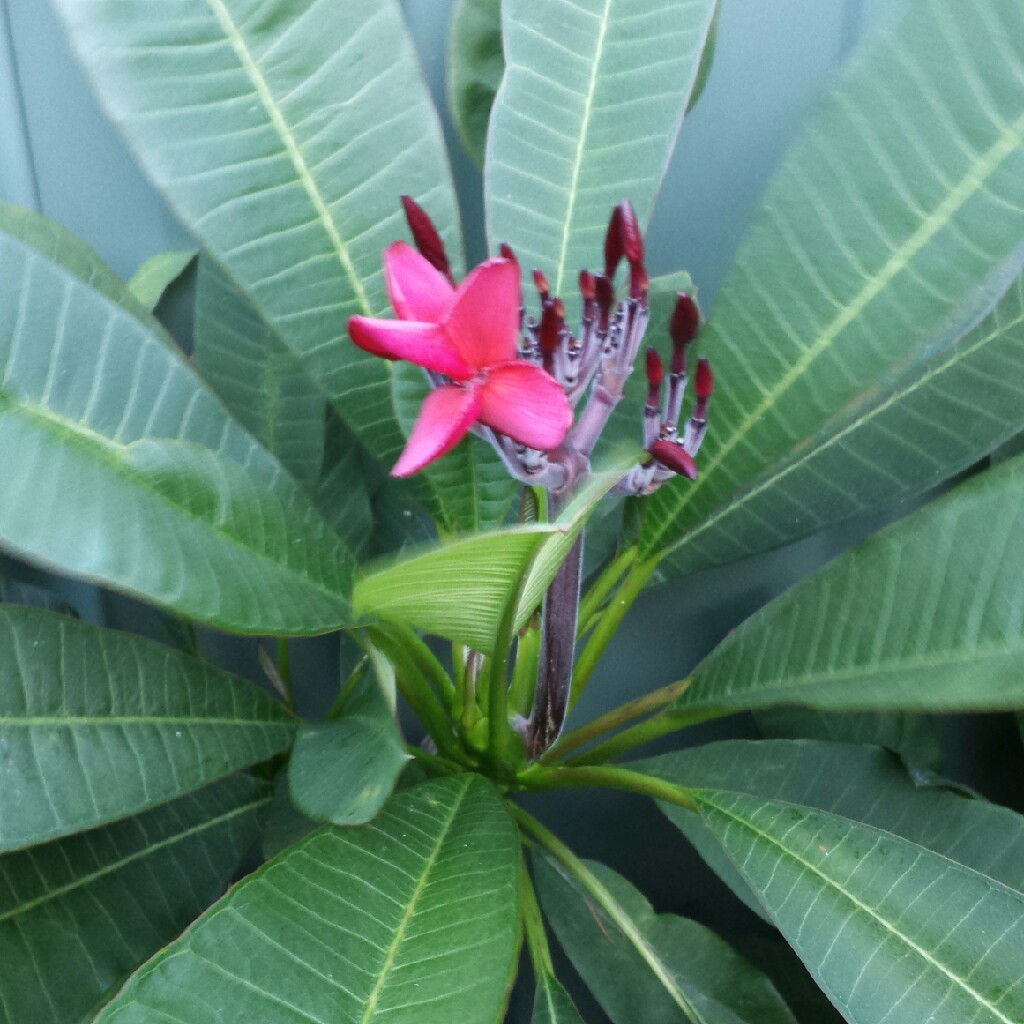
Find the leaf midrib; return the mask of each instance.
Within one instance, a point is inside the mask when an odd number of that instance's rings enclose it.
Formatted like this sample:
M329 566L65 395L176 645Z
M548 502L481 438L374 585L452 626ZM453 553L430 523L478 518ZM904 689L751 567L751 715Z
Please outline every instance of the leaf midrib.
M1019 149L1024 140L1024 114L1006 129L905 241L893 251L879 272L868 278L861 290L818 335L774 386L764 392L760 400L702 468L699 478L682 493L675 513L662 519L647 541L647 551L653 551L674 520L691 502L704 483L757 423L830 347L833 342L936 235L952 221L954 214L983 189L985 182L1007 158Z
M708 804L721 814L791 858L805 870L818 877L827 888L831 887L856 908L867 915L946 977L955 985L961 988L980 1005L994 1014L1004 1024L1018 1024L1002 1013L980 993L934 958L928 952L836 881L770 835L758 828L752 821L722 807L698 789L691 793L697 801ZM924 852L945 861L966 872L970 872L990 881L987 877L959 863L904 839L909 846L916 846ZM840 817L823 811L813 811L831 817ZM869 826L863 826L874 831L882 831ZM1007 886L995 883L1012 892Z
M297 140L273 94L267 81L255 58L248 47L224 0L206 0L253 87L259 100L285 147L302 185L314 207L324 229L349 280L361 309L367 316L373 312L362 281L357 273L347 246L338 229Z
M259 798L219 816L205 821L200 824L156 842L105 866L90 874L81 876L73 881L17 906L12 910L0 914L0 924L55 899L61 898L69 893L92 883L127 866L211 829L227 823L233 819L251 813L262 805L271 803L271 796ZM23 855L26 851L14 851Z

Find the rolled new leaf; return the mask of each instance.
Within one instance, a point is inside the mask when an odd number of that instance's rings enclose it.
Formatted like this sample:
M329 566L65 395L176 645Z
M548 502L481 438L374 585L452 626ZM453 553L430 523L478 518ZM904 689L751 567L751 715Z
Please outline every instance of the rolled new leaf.
M30 608L0 607L0 768L0 850L13 850L119 819L168 800L279 753L290 745L296 723L283 707L254 686L207 663L148 640Z
M324 828L294 846L233 889L183 936L141 969L96 1019L96 1024L131 1024L158 1020L167 1006L190 1024L219 1024L228 1019L274 1024L357 1024L385 1018L397 1024L494 1024L503 1012L518 950L518 847L515 829L494 790L480 777L464 775L422 785L395 795L371 827L353 829Z

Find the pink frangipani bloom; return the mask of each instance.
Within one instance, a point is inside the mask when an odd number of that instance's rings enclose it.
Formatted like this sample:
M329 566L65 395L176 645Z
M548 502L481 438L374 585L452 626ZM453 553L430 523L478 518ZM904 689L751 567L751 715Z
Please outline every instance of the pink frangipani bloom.
M406 445L391 475L406 477L448 452L478 422L530 448L548 452L562 443L573 419L569 403L562 386L542 368L518 357L520 289L518 265L505 258L489 259L474 269L456 289L429 261L404 242L395 242L385 251L384 262L387 287L398 321L352 316L347 327L354 343L365 351L390 359L404 359L448 379L428 394Z

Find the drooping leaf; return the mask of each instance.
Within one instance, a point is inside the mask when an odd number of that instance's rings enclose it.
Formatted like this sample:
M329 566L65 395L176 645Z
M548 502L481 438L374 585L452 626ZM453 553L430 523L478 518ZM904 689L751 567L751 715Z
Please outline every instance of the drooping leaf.
M298 809L311 818L340 825L359 825L371 820L389 797L402 770L409 759L399 731L393 707L376 679L368 674L343 706L340 716L329 721L306 724L299 730L288 768L288 778L292 796Z
M141 969L95 1023L146 1024L164 1020L165 1008L190 1024L224 1024L228 1020L274 1024L361 1024L386 1019L401 1024L496 1024L504 1007L518 945L517 906L518 851L515 830L491 786L479 777L467 775L432 782L395 795L372 825L357 829L322 828L241 883L179 940Z
M326 400L300 361L283 343L280 337L229 278L212 260L205 256L200 260L196 300L195 363L200 373L240 423L302 483L311 488L320 474L324 455Z
M99 292L86 284L81 246L70 248L62 239L45 253L0 230L0 364L0 450L19 454L5 463L5 500L0 506L0 543L20 556L141 596L191 618L242 632L317 633L347 622L352 557L276 462L235 424L144 309L132 300L125 306L106 274L90 266L87 275L103 288Z
M852 1024L917 1024L924 1019L937 1024L960 1024L968 1020L986 1024L1012 1024L1024 1016L1024 996L1020 968L1024 936L1024 895L988 877L893 834L817 810L714 789L695 792L704 820L826 993Z
M584 1024L571 998L560 983L550 974L542 974L537 981L531 1024Z
M345 324L351 314L381 315L387 308L380 253L405 232L398 196L410 193L436 221L458 272L462 261L457 211L442 137L397 0L351 0L338 4L271 1L254 10L249 0L174 0L146 12L126 12L122 0L59 0L56 6L102 102L180 218L248 296L367 445L386 462L392 462L404 443L390 397L393 364L363 353L348 341Z
M875 748L817 741L728 741L675 752L632 764L635 769L687 787L735 791L758 799L777 800L830 812L853 821L883 829L984 874L1015 889L1024 891L1024 818L1010 810L939 784L919 785L894 754ZM709 864L750 906L760 907L730 859L725 856L701 817L662 802L661 809L691 841Z
M450 16L447 69L447 87L449 108L464 147L478 165L483 165L489 115L505 68L501 37L501 0L457 0Z
M1017 708L1024 700L1024 464L1020 457L1000 465L863 543L770 603L735 630L695 671L692 686L677 701L675 707L700 714L792 703L828 710L896 708L926 710Z
M856 712L825 712L810 708L785 705L759 709L754 712L754 719L762 735L769 739L816 739L881 747L895 752L909 764L926 769L939 770L941 766L941 752L935 720L929 715L898 711Z
M239 775L118 823L0 857L0 1016L13 1024L63 1024L80 1019L129 972L175 937L224 892L259 833L269 802L269 785Z
M196 250L184 250L159 253L149 258L142 263L128 282L128 288L142 306L151 311L155 309L168 287L183 274L198 254Z
M538 266L548 276L553 292L564 298L574 321L576 273L584 267L598 268L602 258L604 233L612 207L628 195L643 225L648 220L689 100L716 6L716 0L593 0L567 5L535 0L504 0L502 32L507 66L491 115L485 170L488 239L511 244L526 271Z
M954 0L910 0L893 26L869 35L785 159L700 341L717 371L709 434L695 486L662 490L648 502L643 541L648 554L669 548L673 568L691 571L784 543L858 511L929 486L988 451L1019 426L1023 405L1019 373L1022 295L1009 296L993 320L964 337L1019 273L1024 255L1024 14L1017 5L988 0L966 6Z
M545 912L564 950L614 1024L742 1024L793 1024L793 1017L770 982L734 952L724 941L702 925L676 915L656 914L641 893L619 875L603 865L587 862L588 867L636 928L637 938L630 938L580 884L546 856L535 857L539 893Z
M0 607L0 770L0 849L16 849L126 816L199 787L288 748L294 729L293 719L275 702L251 685L219 669L160 644L31 608Z

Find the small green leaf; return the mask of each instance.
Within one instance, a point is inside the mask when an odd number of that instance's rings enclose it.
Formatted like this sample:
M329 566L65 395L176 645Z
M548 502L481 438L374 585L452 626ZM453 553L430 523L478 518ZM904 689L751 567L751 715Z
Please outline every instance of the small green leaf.
M718 790L701 790L694 793L707 824L826 993L852 1024L919 1024L924 1020L938 1024L1014 1024L1024 1018L1024 990L1020 984L1021 950L1024 946L1024 895L958 863L894 835L817 810Z
M890 832L1024 892L1024 816L939 784L923 785L913 779L896 756L880 749L817 741L767 740L714 743L634 763L632 768L686 787L735 791L760 799L783 801L819 809ZM659 806L733 890L758 911L761 907L700 817L682 809L661 802Z
M288 778L292 796L298 809L311 818L339 825L359 825L371 820L389 797L409 758L400 735L393 707L377 679L367 674L341 709L340 717L328 721L304 725L299 730L288 768Z
M449 108L464 147L478 165L483 164L490 112L505 69L501 35L501 0L457 0L450 16L447 87Z
M97 1020L95 1024L154 1024L165 1019L166 1007L187 1024L222 1024L228 1019L263 1024L364 1024L386 1018L396 1024L496 1024L504 1009L518 945L517 891L519 855L515 829L492 787L479 777L465 775L428 783L393 796L372 825L356 829L324 828L291 848L236 887L183 936L141 969Z
M574 287L578 270L602 263L604 234L612 208L626 195L632 200L642 224L648 221L691 94L717 0L591 0L570 4L553 4L543 0L504 0L502 32L508 66L492 109L485 168L487 232L490 243L509 242L526 271L538 266L548 276L553 292L565 300L571 322L579 302Z
M794 1024L793 1017L772 984L710 930L688 919L668 914L655 914L643 895L622 877L603 865L587 862L587 866L635 927L640 938L633 942L581 885L547 856L535 857L539 894L548 918L564 950L614 1024L741 1024Z
M937 501L881 532L776 599L737 628L695 671L692 686L676 701L675 708L701 715L791 703L827 710L900 708L922 711L1017 708L1024 702L1024 461L1017 457L973 479Z
M143 262L129 281L127 287L142 306L151 312L155 309L168 287L183 274L198 254L196 250L166 252L154 255Z
M531 1024L584 1024L570 996L555 978L547 974L542 974L537 981Z
M208 256L200 258L196 301L195 362L197 369L239 422L308 489L314 485L320 473L324 455L326 400L298 358L287 349L279 336L228 277Z
M289 746L295 723L282 707L250 684L208 664L151 641L29 608L0 607L0 778L0 849L15 849L122 818L275 755Z
M115 824L0 857L0 1017L14 1024L66 1024L83 1018L131 970L176 937L227 888L256 839L269 805L269 786L245 776L236 776Z
M907 0L894 23L867 35L784 159L699 342L715 369L716 387L697 481L685 488L663 488L647 501L642 553L670 552L666 568L691 572L784 544L846 517L931 486L977 459L1023 425L1024 395L1018 370L1024 345L1021 282L985 323L972 331L1021 272L1024 247L1024 11L1000 0Z

